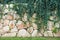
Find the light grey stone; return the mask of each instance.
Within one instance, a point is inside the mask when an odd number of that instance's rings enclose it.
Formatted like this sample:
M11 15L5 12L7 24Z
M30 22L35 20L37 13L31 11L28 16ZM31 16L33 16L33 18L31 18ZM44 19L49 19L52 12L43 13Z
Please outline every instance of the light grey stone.
M3 37L15 37L16 35L16 33L14 32L10 33L6 33L1 36Z
M53 35L52 31L46 31L48 32L48 36L53 37Z
M44 35L46 37L48 37L48 34L45 30Z
M52 30L53 25L54 27L54 22L50 21L49 20L47 24L48 30Z
M31 35L32 37L36 37L38 33L38 30L34 30L32 34Z
M40 33L38 33L38 36L44 36Z
M14 28L9 31L11 32L18 32L18 30L16 26Z
M2 29L3 28L3 24L1 22L0 24L0 29Z
M33 31L33 27L30 27L26 30L30 33L34 32Z
M17 37L30 37L30 35L25 29L21 29L21 31L20 29L17 35Z
M60 24L59 23L55 23L55 27L58 28L59 28Z
M37 30L37 24L36 23L32 23L33 29L36 30Z
M53 35L52 31L45 31L44 34L44 36L49 37L47 36L53 37Z
M8 32L9 30L9 26L4 26L6 27L3 27L2 31L3 29L3 32Z

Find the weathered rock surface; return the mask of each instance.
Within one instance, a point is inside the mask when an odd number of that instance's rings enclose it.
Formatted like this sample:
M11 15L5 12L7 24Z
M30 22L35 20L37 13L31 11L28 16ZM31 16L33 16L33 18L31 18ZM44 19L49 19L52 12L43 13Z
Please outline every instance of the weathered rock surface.
M3 37L15 37L16 35L16 33L14 32L10 33L6 33L1 36Z
M30 37L30 35L25 29L21 29L21 31L20 29L17 35L17 37Z
M38 30L34 30L32 34L31 35L32 37L36 37L38 33Z

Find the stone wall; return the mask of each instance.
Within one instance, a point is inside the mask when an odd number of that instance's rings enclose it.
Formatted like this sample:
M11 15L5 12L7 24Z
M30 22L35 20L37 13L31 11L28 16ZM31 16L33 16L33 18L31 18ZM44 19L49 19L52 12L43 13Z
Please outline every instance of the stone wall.
M13 4L8 5L7 3L4 7L3 6L2 4L0 4L0 8L1 8L3 7L3 9L1 9L2 11L3 12L0 11L1 13L0 14L3 14L0 16L2 16L0 20L0 37L32 37L43 36L48 37L49 36L54 37L52 36L59 37L60 37L60 34L56 33L58 34L56 34L52 32L53 27L52 27L54 24L54 22L48 21L48 25L47 23L48 27L48 30L43 32L44 33L38 32L37 28L38 29L37 25L38 24L34 23L34 20L32 20L33 22L31 24L28 20L27 22L27 16L25 12L23 19L22 17L22 20L19 15L18 16L17 12L12 9L13 8ZM35 14L31 17L35 17L37 15ZM59 28L59 24L57 22L56 26L58 26ZM26 23L23 22L26 21ZM10 6L10 10L9 8ZM57 24L58 24L58 25L57 25Z

